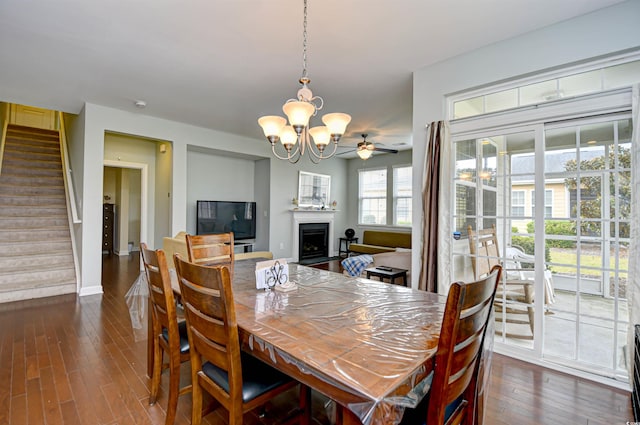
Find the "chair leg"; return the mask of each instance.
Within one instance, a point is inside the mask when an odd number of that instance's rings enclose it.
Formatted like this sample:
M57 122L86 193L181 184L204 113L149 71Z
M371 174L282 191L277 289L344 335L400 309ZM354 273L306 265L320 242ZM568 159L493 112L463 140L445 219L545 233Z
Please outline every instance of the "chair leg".
M527 309L527 313L529 318L529 322L530 328L532 335L534 334L534 309L531 305L533 302L533 291L530 285L528 285L524 288L525 294L525 299L528 306Z
M163 359L163 351L160 346L156 336L153 342L153 369L151 385L150 393L150 397L149 404L152 405L156 402L160 384L161 375Z
M180 387L179 389L180 373L180 359L174 359L174 356L170 356L169 375L169 386L168 401L166 415L165 425L173 425L175 421Z
M203 416L202 407L203 396L202 389L198 380L197 376L192 375L192 418L191 425L200 425Z

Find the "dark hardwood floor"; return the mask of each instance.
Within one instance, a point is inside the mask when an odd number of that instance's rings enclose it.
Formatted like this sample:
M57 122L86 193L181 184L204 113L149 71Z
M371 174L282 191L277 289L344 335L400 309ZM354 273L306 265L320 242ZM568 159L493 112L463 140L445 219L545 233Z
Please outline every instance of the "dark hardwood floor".
M30 425L35 424L164 424L167 378L165 372L159 401L153 406L148 405L149 380L146 376L146 340L135 341L124 295L139 274L138 257L133 255L128 257L106 256L103 268L104 294L79 298L74 295L0 305L0 424ZM629 393L604 386L495 354L493 358L486 424L492 425L583 424L624 424L632 419ZM252 414L245 416L248 424L268 424L295 405L295 392L272 403L264 419ZM180 398L176 424L190 424L190 394ZM315 395L314 400L314 419L317 424L328 424L322 397ZM224 412L216 411L205 417L204 424L225 424ZM189 380L188 363L183 365L182 376Z

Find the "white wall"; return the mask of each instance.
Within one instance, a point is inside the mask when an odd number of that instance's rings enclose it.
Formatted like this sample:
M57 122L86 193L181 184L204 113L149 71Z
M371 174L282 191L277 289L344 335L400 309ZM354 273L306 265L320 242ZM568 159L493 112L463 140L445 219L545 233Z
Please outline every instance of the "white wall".
M173 151L172 144L167 141L158 141L156 148L156 173L154 179L156 184L155 203L155 224L154 239L157 245L165 236L172 236L171 231L171 223L172 207L171 203L172 187L172 163ZM162 144L166 150L163 154L160 150Z
M331 198L337 200L339 207L346 204L346 160L334 158L317 165L312 164L304 157L299 164L294 165L273 158L268 143L261 139L252 139L153 117L134 112L123 111L87 103L83 110L82 120L84 125L81 140L82 144L75 147L82 150L73 154L83 159L82 166L74 168L75 172L82 174L81 185L83 223L82 230L81 295L101 293L101 240L102 218L102 166L104 159L104 132L133 135L156 140L166 140L172 144L171 217L171 235L187 228L189 186L193 183L189 178L188 171L190 166L188 150L209 149L218 151L221 156L249 156L258 161L269 160L268 168L263 162L259 167L262 173L269 173L264 178L270 193L268 209L269 223L269 247L276 256L291 257L292 230L291 199L297 195L298 171L303 170L332 175ZM343 234L346 222L345 215L338 213L336 217L336 234ZM254 176L251 183L255 185Z
M308 158L302 158L298 164L290 164L284 161L274 159L271 163L270 202L270 241L269 246L275 257L292 258L293 232L292 199L298 196L298 181L299 171L304 171L330 175L331 179L330 200L336 200L338 204L334 220L334 249L337 253L337 245L338 237L343 235L347 221L347 212L344 208L347 202L347 160L339 158L332 158L313 165Z
M187 150L187 161L189 165L187 173L187 209L186 232L196 234L196 200L233 201L254 201L254 160L223 156L218 153L208 153L199 151Z
M427 133L425 127L429 122L445 119L445 96L454 93L562 66L621 51L640 47L640 26L637 21L640 16L640 0L632 0L482 48L421 69L414 72L413 85L413 162L414 168L413 183L414 191L413 216L414 228L412 240L413 247L419 247L421 234L421 203L420 188L423 176L422 166L424 158ZM419 270L419 249L413 249L413 270ZM412 286L417 287L419 273L412 273Z
M270 175L271 159L263 159L255 161L254 184L254 197L257 205L256 218L256 244L253 248L257 251L268 251L270 238L270 200L271 196L270 187Z

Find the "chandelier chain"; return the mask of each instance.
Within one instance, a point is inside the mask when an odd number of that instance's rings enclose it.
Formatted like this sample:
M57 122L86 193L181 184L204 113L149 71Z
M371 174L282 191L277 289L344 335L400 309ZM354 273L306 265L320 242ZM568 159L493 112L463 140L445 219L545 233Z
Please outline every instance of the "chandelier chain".
M302 78L308 78L307 71L307 0L304 0L304 8L303 31L303 71Z

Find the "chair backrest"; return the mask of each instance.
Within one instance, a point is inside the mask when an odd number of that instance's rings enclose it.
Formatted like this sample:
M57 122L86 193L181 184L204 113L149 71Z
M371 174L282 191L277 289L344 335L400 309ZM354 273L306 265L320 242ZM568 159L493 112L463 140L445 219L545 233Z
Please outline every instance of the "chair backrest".
M500 265L500 253L498 245L498 240L495 225L490 228L474 231L471 226L468 226L468 236L471 258L475 279L478 279L489 274L492 268L496 265Z
M232 232L230 233L198 235L186 235L187 250L190 262L197 264L210 266L217 265L227 265L233 274L234 252L234 236Z
M494 266L487 277L478 281L469 283L456 282L452 284L448 296L435 359L434 375L430 392L427 414L430 424L448 424L473 424L476 411L478 379L482 354L486 331L490 318L497 287L502 270L501 266ZM446 408L453 402L457 402L454 410L445 417Z
M228 372L229 392L218 386L213 389L215 398L242 405L242 375L239 337L229 268L225 266L203 266L185 261L177 254L174 258L186 318L190 344L192 368L201 371L203 359Z
M164 251L160 249L155 251L148 248L145 243L140 243L141 252L149 288L149 296L151 304L151 314L153 315L154 331L154 337L158 337L157 333L161 332L163 328L167 329L169 337L169 343L172 347L174 343L179 351L179 335L177 315L169 271Z

